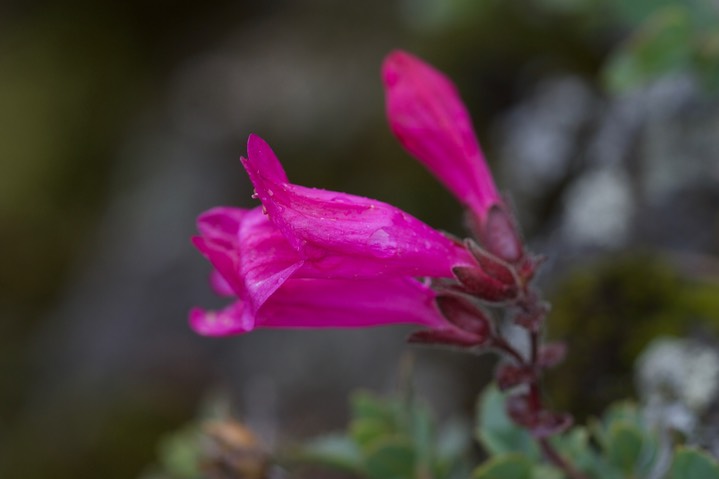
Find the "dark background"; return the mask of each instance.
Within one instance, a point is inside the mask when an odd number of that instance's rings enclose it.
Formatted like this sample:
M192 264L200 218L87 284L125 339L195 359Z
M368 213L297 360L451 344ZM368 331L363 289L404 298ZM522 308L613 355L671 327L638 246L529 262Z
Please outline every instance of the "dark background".
M197 214L217 204L253 206L249 183L238 161L250 131L270 142L295 183L361 194L393 203L440 229L462 234L461 210L450 195L400 148L386 127L379 70L383 57L395 47L413 51L453 77L473 116L481 142L502 189L510 193L533 249L551 256L542 277L556 306L552 335L568 339L575 356L553 382L555 400L585 415L618 396L631 394L630 363L649 338L659 334L698 334L711 343L719 315L719 209L719 106L713 88L712 51L701 42L708 27L692 22L692 30L654 39L642 29L678 4L691 13L703 2L609 2L422 0L335 2L330 0L169 2L132 0L123 2L65 1L2 2L0 13L0 478L124 478L137 476L154 458L158 438L192 418L203 400L217 390L229 394L240 414L270 445L343 426L348 392L358 388L392 390L400 356L412 350L417 357L417 388L431 400L439 416L470 412L474 395L481 389L489 364L449 352L411 348L404 344L405 327L355 331L260 331L244 337L211 340L193 335L185 321L190 306L221 306L206 283L209 267L189 243Z

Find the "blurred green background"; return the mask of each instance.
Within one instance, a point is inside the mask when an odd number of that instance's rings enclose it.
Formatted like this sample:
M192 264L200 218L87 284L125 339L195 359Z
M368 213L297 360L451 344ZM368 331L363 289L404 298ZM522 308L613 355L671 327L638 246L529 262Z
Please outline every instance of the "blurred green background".
M577 344L570 367L555 373L552 386L557 402L585 414L632 390L629 367L650 336L663 332L698 335L713 343L719 315L719 113L719 8L713 1L413 0L334 2L329 0L169 2L10 1L0 7L0 478L124 478L137 476L154 458L158 437L192 417L202 397L217 388L229 392L244 417L270 445L344 424L347 392L357 387L390 388L407 329L299 332L262 331L246 337L212 340L195 337L185 323L191 305L221 305L205 284L209 268L189 244L197 213L218 204L252 206L249 183L237 160L251 131L260 134L274 147L294 182L366 195L396 204L438 228L462 234L461 212L453 198L397 146L386 125L379 69L384 55L396 47L410 50L450 74L472 113L481 142L502 188L510 193L533 249L551 256L543 277L556 305L552 335ZM488 366L444 351L418 350L418 386L443 416L454 410L468 411Z

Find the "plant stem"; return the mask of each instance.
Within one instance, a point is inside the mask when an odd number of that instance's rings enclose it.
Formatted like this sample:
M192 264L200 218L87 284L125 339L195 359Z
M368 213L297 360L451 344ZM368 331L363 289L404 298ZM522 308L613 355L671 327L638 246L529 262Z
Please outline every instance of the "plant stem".
M496 333L492 338L492 345L501 351L507 354L517 361L520 364L527 364L525 358L507 341L503 337Z
M533 411L537 414L544 410L540 384L541 368L539 365L539 351L541 343L541 336L538 331L528 331L530 342L529 361L529 365L535 373L534 378L529 384L529 404ZM584 474L575 468L571 462L562 457L552 444L548 437L535 437L535 438L546 459L560 469L571 479L589 479ZM541 317L541 323L544 324L544 317Z

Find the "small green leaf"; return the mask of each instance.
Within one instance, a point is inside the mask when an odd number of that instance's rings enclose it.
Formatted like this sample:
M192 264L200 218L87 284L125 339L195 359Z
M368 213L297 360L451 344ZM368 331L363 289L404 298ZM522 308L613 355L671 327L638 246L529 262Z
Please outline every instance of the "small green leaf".
M635 472L642 453L643 441L642 435L640 431L631 425L617 422L613 424L608 437L608 447L606 452L609 462L628 474Z
M407 440L403 438L385 438L374 443L372 447L366 452L365 461L365 466L367 474L371 479L406 479L415 477L416 455L411 443Z
M295 452L293 459L304 462L315 463L350 472L359 473L362 471L362 456L357 446L353 440L348 437L340 435L334 435L330 436L324 436L305 442L301 448Z
M388 401L379 398L367 391L359 391L352 394L350 402L351 402L352 418L361 420L368 419L382 422L393 423L394 421L392 409L392 404Z
M477 412L477 426L476 437L490 454L497 455L515 452L525 454L528 458L539 459L540 455L538 448L530 434L525 430L515 425L507 415L505 409L505 395L500 392L496 386L492 385L487 387L480 397Z
M411 406L411 430L408 432L412 439L414 445L414 449L418 458L419 466L425 469L429 468L433 460L434 452L434 432L431 415L427 407L423 403L415 401Z
M644 84L663 74L691 68L692 57L694 49L692 27L689 14L685 6L673 5L656 10L637 30L634 34L611 55L604 69L604 75L607 84L611 91L624 91Z
M596 453L589 443L589 434L586 428L581 426L576 426L563 435L552 438L552 442L555 447L562 456L571 460L573 465L581 471L591 471L596 469L596 464L599 459Z
M611 405L605 413L603 417L603 421L606 426L607 430L609 430L613 424L619 422L636 426L637 427L643 427L643 420L639 409L635 403L628 401L621 401Z
M199 437L199 433L197 427L193 426L187 426L179 431L163 439L160 444L160 462L164 471L175 477L183 479L189 479L199 477L200 473L198 466L200 462Z
M531 479L564 479L565 477L563 473L559 470L551 466L541 465L535 465L532 470L531 475Z
M609 406L603 415L601 421L591 417L589 423L589 429L600 443L604 449L609 448L609 434L613 426L617 423L632 425L643 430L644 424L638 409L634 403L627 401L621 401L613 404Z
M698 38L695 61L700 80L706 89L711 92L715 92L719 90L719 28L714 28L702 35Z
M692 448L686 448L680 447L675 455L670 471L669 479L719 479L719 465L714 458L705 452Z
M388 422L375 419L358 419L351 422L349 429L351 437L361 449L365 449L371 446L375 442L384 438L396 435L396 430Z
M505 454L507 455L496 456L490 459L473 471L472 479L532 479L532 466L530 461L524 456L520 454Z

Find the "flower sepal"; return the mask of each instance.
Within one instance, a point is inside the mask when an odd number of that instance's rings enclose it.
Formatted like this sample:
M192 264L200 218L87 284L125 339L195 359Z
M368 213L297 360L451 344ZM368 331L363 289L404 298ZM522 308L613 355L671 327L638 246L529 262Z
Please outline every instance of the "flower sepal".
M573 421L571 415L561 412L556 412L543 409L537 410L533 405L532 399L528 393L521 393L508 396L506 404L506 411L509 417L518 425L525 428L531 433L533 437L540 439L547 438L561 433L567 430L572 425Z
M447 328L445 329L435 329L423 330L412 333L407 340L410 343L414 343L432 345L442 345L466 348L481 346L485 343L486 337L468 332L457 328Z
M522 384L529 384L531 381L536 380L537 375L532 368L526 365L520 365L508 363L501 363L496 370L495 377L500 391L506 391Z
M455 295L447 294L437 296L436 302L439 309L445 319L458 328L464 331L486 339L491 333L491 323L486 313L466 299Z
M451 270L464 291L482 300L493 303L504 303L516 299L518 296L519 288L514 284L506 284L490 276L477 266L456 266Z
M501 282L509 285L518 283L518 279L513 267L508 265L507 263L487 251L471 238L466 238L463 243L467 249L477 261L484 272Z

